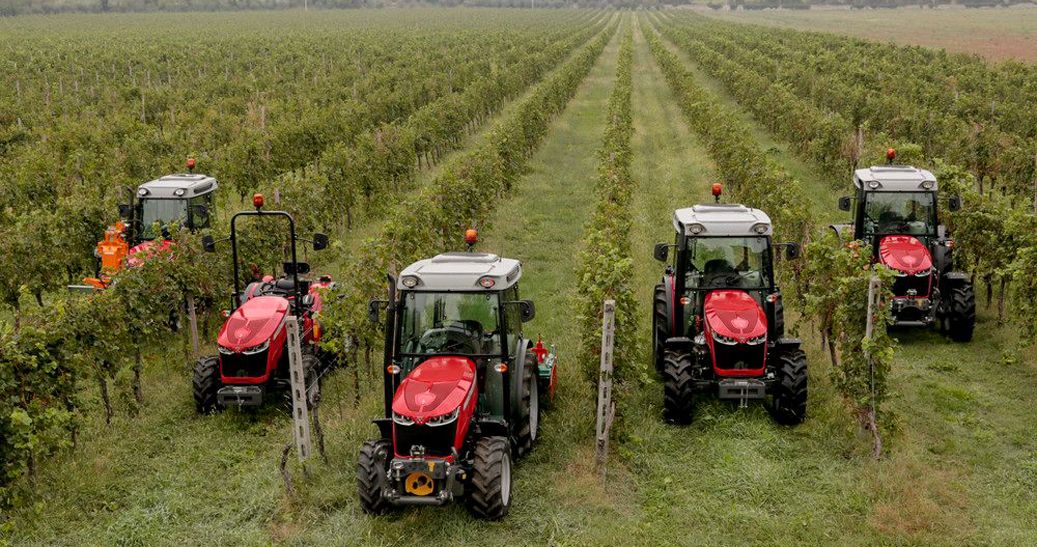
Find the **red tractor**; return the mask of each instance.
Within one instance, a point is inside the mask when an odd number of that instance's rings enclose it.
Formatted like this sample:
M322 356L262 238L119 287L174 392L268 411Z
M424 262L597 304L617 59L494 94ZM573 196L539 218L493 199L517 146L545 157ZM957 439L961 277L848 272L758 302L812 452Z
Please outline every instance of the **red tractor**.
M321 329L316 317L322 306L320 289L332 285L330 277L323 276L317 283L298 277L309 272L309 264L297 261L295 224L291 215L283 211L263 212L263 196L257 193L252 200L256 210L239 212L232 217L229 240L231 244L234 275L234 290L230 311L217 337L218 355L201 358L194 367L192 391L198 413L208 413L230 407L253 408L260 406L272 391L287 391L289 387L288 319L294 316L300 320L303 365L309 386L328 367L328 361L320 352ZM262 281L252 282L242 291L240 285L236 222L238 218L247 216L268 219L278 218L287 219L290 233L291 262L284 262L284 276L277 279L267 276ZM315 251L324 249L328 243L327 235L317 233L310 242ZM212 236L204 236L203 247L209 253L216 249Z
M854 174L855 200L847 196L839 199L839 209L854 212L853 224L833 226L837 233L851 232L854 239L866 241L872 246L874 259L897 272L893 285L892 313L897 327L928 327L936 325L954 341L967 342L972 339L976 318L974 289L969 274L954 270L953 257L954 242L937 218L938 182L931 172L913 167L892 164L896 156L895 149L887 152L888 165L856 170ZM948 199L948 207L952 212L960 209L960 198L953 196Z
M752 399L766 400L773 417L781 424L797 424L805 420L807 397L807 364L800 340L785 337L781 293L774 280L771 219L762 211L741 205L716 203L675 210L673 221L676 233L675 244L657 243L654 252L656 260L667 261L671 246L676 252L653 296L653 361L664 383L663 417L672 423L687 424L693 420L697 400L704 394L745 404ZM784 243L786 259L798 258L798 243ZM714 193L719 203L720 185L714 185Z
M512 502L512 461L530 451L538 437L541 402L545 404L553 397L556 380L555 355L539 341L535 344L523 335L522 324L535 316L532 301L517 299L521 263L492 254L470 253L445 253L408 266L397 281L390 276L389 301L371 301L370 314L376 322L382 306L387 310L385 333L384 417L374 420L381 436L362 445L357 470L358 493L363 510L378 515L397 505L441 505L462 497L475 517L495 520L505 517Z

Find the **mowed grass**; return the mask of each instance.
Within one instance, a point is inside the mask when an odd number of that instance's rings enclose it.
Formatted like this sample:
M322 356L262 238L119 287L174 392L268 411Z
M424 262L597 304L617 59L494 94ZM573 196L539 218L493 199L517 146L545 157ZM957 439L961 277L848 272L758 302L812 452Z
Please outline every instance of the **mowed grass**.
M362 513L356 500L354 470L359 444L377 432L368 421L380 413L379 356L335 373L325 380L321 413L326 433L329 464L310 463L308 477L292 462L297 497L286 497L277 468L281 450L291 437L286 408L273 406L255 415L228 412L212 417L195 416L189 389L189 370L180 364L179 347L149 359L144 379L148 404L136 418L129 417L123 403L112 427L104 426L94 390L89 390L80 448L46 466L40 477L38 504L12 513L12 539L18 543L47 545L260 544L272 543L393 545L432 542L445 545L479 543L489 545L512 544L516 537L532 543L602 543L608 539L614 512L630 510L621 498L612 499L596 482L588 450L593 426L593 401L590 387L566 356L574 352L575 337L567 328L568 303L582 226L592 206L597 162L594 154L604 129L604 106L613 82L619 39L613 39L565 112L554 123L543 147L531 160L529 174L499 206L496 218L483 232L482 249L520 258L526 263L523 292L539 304L539 317L527 326L528 333L559 345L563 388L556 409L543 422L543 443L516 469L515 504L508 521L486 524L472 519L460 504L441 508L409 509L375 519ZM357 372L363 395L355 400L353 371Z
M744 12L708 12L712 16L733 21L754 23L799 29L847 34L867 39L947 49L952 52L977 54L991 61L1019 60L1032 63L1037 61L1037 9L1026 6L1008 8L988 9L926 9L910 8L871 10L795 10Z

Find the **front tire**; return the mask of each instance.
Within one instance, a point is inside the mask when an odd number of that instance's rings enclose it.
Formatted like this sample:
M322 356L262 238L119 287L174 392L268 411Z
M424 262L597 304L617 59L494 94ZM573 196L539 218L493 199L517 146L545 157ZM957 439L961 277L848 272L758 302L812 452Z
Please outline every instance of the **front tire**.
M392 506L384 496L390 460L389 455L392 450L391 442L387 439L367 440L361 448L358 459L357 472L357 485L358 495L362 509L369 514L384 514Z
M521 458L531 451L538 437L539 423L539 387L535 368L536 356L527 353L523 369L522 386L518 421L519 429L516 435L516 457Z
M666 421L676 424L683 425L689 424L693 421L695 406L695 385L693 375L693 362L691 354L666 351L663 358L663 379L664 389L663 416Z
M222 386L220 375L218 358L214 356L200 358L196 363L193 372L192 390L197 412L202 415L222 410L217 398L217 392Z
M967 342L972 341L976 318L974 289L971 284L967 283L949 290L948 333L951 339L956 342Z
M806 356L804 352L798 349L782 353L778 358L777 377L771 404L769 409L775 421L783 425L796 425L802 423L806 417L808 380Z
M477 517L489 520L499 520L507 516L511 503L511 451L505 438L501 437L487 437L478 440L475 447L470 488L467 498L468 509Z

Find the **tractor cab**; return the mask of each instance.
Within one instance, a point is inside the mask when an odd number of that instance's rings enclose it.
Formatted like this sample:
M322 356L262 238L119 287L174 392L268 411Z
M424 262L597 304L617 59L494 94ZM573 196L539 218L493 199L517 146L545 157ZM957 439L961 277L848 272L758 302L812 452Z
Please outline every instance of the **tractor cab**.
M126 266L135 267L151 252L167 249L170 245L168 230L171 225L176 224L193 231L210 227L210 219L214 193L218 186L216 179L206 175L189 173L169 175L142 184L130 194L130 203L118 205L120 220L106 229L102 240L97 243L94 254L98 259L96 276L83 279L84 285L73 285L68 288L75 290L97 290L106 288L110 284L113 275ZM190 158L187 163L188 170L193 170L196 162Z
M135 227L130 240L135 244L158 239L163 237L163 231L173 224L178 224L192 231L210 228L210 210L214 193L219 183L212 177L200 174L176 174L167 176L142 184L137 188L136 195L137 202L135 206L120 207L121 212L130 212L131 226Z
M485 253L446 253L410 264L396 280L390 277L389 300L372 300L369 313L376 322L383 307L387 311L384 365L384 417L375 420L382 438L368 442L361 452L358 480L361 503L368 512L379 513L394 505L444 504L462 497L476 516L493 519L504 517L510 504L510 468L512 460L529 452L537 438L541 403L550 402L556 383L555 355L539 341L534 343L523 333L523 324L534 317L533 302L520 299L518 284L523 273L520 261Z
M656 260L669 261L661 283L656 286L653 307L653 359L657 371L663 376L665 392L664 412L668 420L678 423L690 423L696 396L706 393L745 404L749 399L772 399L775 418L784 423L797 423L805 417L806 364L799 340L785 337L781 293L774 280L774 248L784 247L787 260L799 256L797 243L773 244L771 220L765 212L742 205L714 203L675 210L673 217L675 235L674 244L659 243L655 248ZM719 199L719 187L713 189Z
M840 197L839 209L853 212L851 224L831 226L838 234L852 233L854 239L867 242L872 248L873 260L897 272L892 289L894 298L891 306L896 325L903 326L926 326L937 325L958 341L971 340L975 317L973 288L968 274L953 271L953 242L938 217L938 182L931 172L910 166L892 164L896 152L891 148L887 156L891 164L855 170L853 178L855 197ZM948 201L949 210L955 211L960 208L960 199L953 195Z

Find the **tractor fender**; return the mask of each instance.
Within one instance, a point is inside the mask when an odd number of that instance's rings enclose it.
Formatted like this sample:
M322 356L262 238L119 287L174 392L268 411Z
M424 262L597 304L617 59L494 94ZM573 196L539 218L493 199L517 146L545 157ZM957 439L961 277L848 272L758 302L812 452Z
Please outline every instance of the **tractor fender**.
M799 349L802 343L801 339L795 338L786 338L782 337L775 340L773 347L776 350L790 350Z
M662 277L662 282L666 304L666 316L669 327L671 333L678 333L682 331L681 326L672 324L674 320L675 294L675 282L673 273L668 273Z
M684 349L689 350L694 347L694 342L691 338L685 337L670 337L665 340L665 347L668 349Z
M522 386L521 384L528 350L532 348L532 341L523 337L519 337L517 344L513 366L511 369L510 382L511 386L509 395L511 400L510 408L513 415L508 417L509 422L515 421L521 402Z
M473 422L477 436L481 437L496 436L503 437L507 439L511 439L511 433L507 421L490 417L486 417L481 419L478 419Z
M941 281L941 287L947 289L971 284L971 279L969 275L964 272L951 271L943 274Z
M392 439L393 427L393 421L389 418L379 418L372 420L372 423L378 427L382 439Z
M828 228L834 232L838 239L842 240L845 232L853 228L851 224L831 224Z

